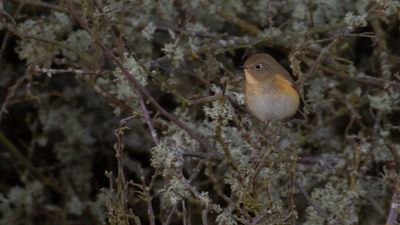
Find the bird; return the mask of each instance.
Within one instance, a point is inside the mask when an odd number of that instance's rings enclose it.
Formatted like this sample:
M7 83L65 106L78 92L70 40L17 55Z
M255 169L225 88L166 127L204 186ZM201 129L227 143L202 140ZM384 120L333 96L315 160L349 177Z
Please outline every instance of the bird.
M294 115L298 110L300 103L300 96L288 71L277 62L271 55L264 53L259 53L249 57L240 68L244 70L245 81L244 82L244 89L245 103L252 115L253 115L261 121L269 123L271 121L284 121Z

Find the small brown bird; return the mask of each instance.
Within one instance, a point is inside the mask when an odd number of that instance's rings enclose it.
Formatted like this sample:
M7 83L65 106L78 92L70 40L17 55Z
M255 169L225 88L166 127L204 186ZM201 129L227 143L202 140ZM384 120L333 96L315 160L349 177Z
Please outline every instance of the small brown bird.
M275 59L268 54L255 54L247 59L242 67L244 70L245 76L244 91L246 104L253 115L262 121L274 121L287 119L295 114L299 106L300 98L293 81L287 70L280 65Z

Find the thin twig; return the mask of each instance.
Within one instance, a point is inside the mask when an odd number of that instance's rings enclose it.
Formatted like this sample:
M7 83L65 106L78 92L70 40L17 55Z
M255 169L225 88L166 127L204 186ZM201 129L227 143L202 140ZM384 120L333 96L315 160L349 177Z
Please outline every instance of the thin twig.
M195 168L193 170L190 177L187 181L188 181L188 184L192 183L195 178L196 178L200 171L203 165L203 163L204 162L200 161L199 162ZM171 224L173 217L173 216L175 213L177 207L180 202L176 203L175 204L169 213L167 218L164 224L162 225L167 225Z
M15 95L17 90L27 78L28 76L27 74L17 79L15 83L10 88L9 86L8 92L4 101L1 106L0 113L0 124L2 120L2 116L6 113L8 113L7 109L9 106L11 100Z
M171 210L169 214L165 223L162 224L165 225L170 225L173 218L173 216L175 213L175 211L178 205L178 203L176 203Z
M43 1L37 0L13 0L13 1L21 3L24 3L32 6L37 7L47 8L54 11L64 12L67 13L68 11L64 8L60 6L48 3Z
M13 18L17 16L20 12L24 4L23 3L19 3L12 17L5 11L3 7L0 8L0 23L2 23L6 24L6 19L3 19L1 15L3 15L9 19L14 26L16 25L16 23ZM9 37L10 39L10 33L7 31L6 31L0 51L0 59L3 57L5 49L6 49L8 42ZM0 4L1 6L3 5L1 4Z
M188 32L182 29L176 28L172 28L159 25L156 26L156 31L167 32L173 32L190 36L193 36L201 38L211 38L215 39L217 36L217 34L208 33L204 32Z
M155 225L155 217L153 208L152 203L152 196L151 196L149 188L146 186L144 186L144 188L147 194L146 194L148 198L147 201L147 212L149 223L151 225Z
M381 73L382 71L381 77L387 80L390 79L391 75L390 66L388 56L388 49L386 39L386 33L382 28L382 27L378 18L374 18L370 22L376 34L377 40L379 44L378 47L380 64L381 68Z
M116 152L115 156L117 160L117 178L116 176L117 184L117 191L120 198L119 199L120 203L124 210L124 213L127 209L127 195L128 193L127 184L124 172L123 163L123 157L124 145L122 142L122 136L124 132L124 130L128 128L123 126L125 125L121 123L121 127L116 130L115 133L117 140L116 144L114 146L115 154Z
M326 56L334 46L338 43L339 39L339 37L336 37L335 39L324 48L318 56L317 58L309 69L305 74L303 78L299 78L300 86L302 83L304 78L309 78L309 77L322 62L325 58Z
M204 225L208 225L208 209L204 209L202 212L202 224Z
M384 217L385 213L382 206L375 201L375 199L374 199L370 196L367 195L366 198L370 203L373 208L378 212L381 217Z
M353 77L346 75L341 72L334 69L326 66L321 67L324 71L329 73L337 77L342 79L351 80L361 84L372 85L370 86L378 87L384 89L391 87L398 89L400 88L400 83L394 81L386 80L382 78L375 77L367 75L362 76L358 77Z
M386 225L394 225L398 224L397 221L398 216L399 202L398 194L395 191L392 196L392 200L391 201L389 214L386 221Z
M93 75L97 75L107 73L110 71L98 70L93 71L77 69L72 68L62 69L44 68L42 68L36 65L33 69L33 71L40 73L47 74L61 74L70 73L78 75L86 74Z
M182 211L183 225L187 225L187 211L185 202L183 199L182 204Z
M220 94L215 94L215 95L203 97L191 100L189 100L188 104L191 105L195 105L208 102L214 101L221 98L223 96Z
M5 24L7 20L7 19L11 21L11 22L15 27L16 23L13 17L6 12L2 6L0 9L0 18L2 22L3 23ZM20 4L19 9L21 6ZM0 5L3 6L3 4ZM18 9L17 12L19 11Z
M398 223L398 216L400 205L400 177L398 174L397 177L395 181L395 184L393 193L391 201L389 213L387 218L386 225L397 225Z
M151 119L150 114L147 108L143 99L142 97L140 100L140 104L142 111L143 111L146 122L151 134L153 140L156 145L158 145L160 144L160 140L159 139L156 130L155 130Z

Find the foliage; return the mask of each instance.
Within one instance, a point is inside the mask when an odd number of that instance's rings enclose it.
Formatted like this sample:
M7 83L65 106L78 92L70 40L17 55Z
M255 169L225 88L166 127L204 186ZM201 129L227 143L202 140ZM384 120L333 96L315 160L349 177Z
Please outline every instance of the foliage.
M197 1L193 0L109 0L33 1L11 0L0 3L0 74L0 145L2 150L0 156L0 224L216 224L221 225L254 224L384 224L395 224L398 213L394 207L400 200L400 74L400 50L399 46L400 4L397 0L285 0L252 1L234 0ZM243 75L236 68L250 55L257 52L266 52L272 55L292 74L303 99L300 116L287 122L260 123L246 110L242 91Z

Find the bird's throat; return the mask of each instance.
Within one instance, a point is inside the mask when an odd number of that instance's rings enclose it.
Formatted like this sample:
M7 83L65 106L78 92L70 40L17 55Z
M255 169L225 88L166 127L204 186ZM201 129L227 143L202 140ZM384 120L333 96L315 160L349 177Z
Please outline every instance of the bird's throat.
M245 71L245 75L246 81L247 83L252 85L256 85L260 82L253 76L255 75L251 75L248 71Z

